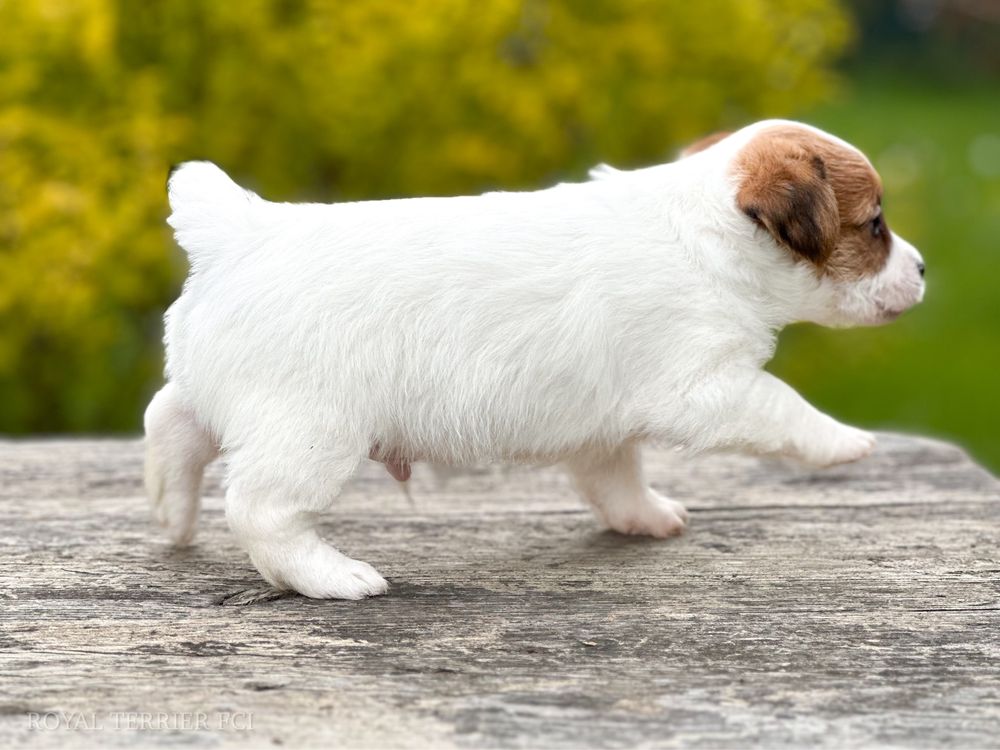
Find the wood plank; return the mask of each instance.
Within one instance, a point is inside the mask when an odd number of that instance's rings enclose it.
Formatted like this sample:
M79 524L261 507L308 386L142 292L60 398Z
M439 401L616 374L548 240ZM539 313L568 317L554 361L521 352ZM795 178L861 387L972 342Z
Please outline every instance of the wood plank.
M379 466L368 465L326 518L325 530L345 552L375 565L392 582L389 596L360 602L318 602L295 596L260 595L262 583L226 529L220 493L221 467L213 467L198 542L191 550L173 550L156 534L141 496L141 446L134 440L0 442L0 745L42 747L230 746L439 747L689 747L1000 746L1000 483L953 446L923 439L883 434L876 456L855 465L818 473L739 456L687 457L649 450L646 461L653 484L688 504L693 520L686 536L663 542L601 533L556 469L471 471L440 488L425 467L418 467L411 507Z

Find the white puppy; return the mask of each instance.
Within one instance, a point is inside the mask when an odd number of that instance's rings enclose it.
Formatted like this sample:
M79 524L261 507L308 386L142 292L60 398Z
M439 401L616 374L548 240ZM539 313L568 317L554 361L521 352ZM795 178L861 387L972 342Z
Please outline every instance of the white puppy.
M227 516L232 529L267 582L313 597L356 598L383 593L388 584L371 566L347 557L319 537L315 524L362 460L376 457L404 480L414 460L460 465L482 462L563 462L582 496L611 530L665 537L684 529L686 510L646 486L639 449L647 440L699 450L723 448L791 456L819 467L859 459L873 450L874 436L823 415L762 367L774 353L776 331L797 320L836 326L883 324L923 298L923 263L916 249L889 231L880 213L881 181L863 154L844 142L803 124L769 120L696 146L679 162L633 171L602 170L592 181L531 192L322 205L271 203L236 185L212 163L185 163L169 179L170 222L192 265L184 291L166 315L167 383L146 410L147 487L158 518L176 543L188 543L194 531L203 468L221 452L228 464Z

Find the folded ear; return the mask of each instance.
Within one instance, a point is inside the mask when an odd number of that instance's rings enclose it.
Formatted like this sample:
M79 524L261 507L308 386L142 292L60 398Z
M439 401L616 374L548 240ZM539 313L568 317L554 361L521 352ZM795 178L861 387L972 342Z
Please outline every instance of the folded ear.
M740 181L737 199L739 209L769 232L777 243L817 265L822 265L832 253L839 237L840 221L837 200L822 158L803 144L777 135L763 134L745 147L736 162Z

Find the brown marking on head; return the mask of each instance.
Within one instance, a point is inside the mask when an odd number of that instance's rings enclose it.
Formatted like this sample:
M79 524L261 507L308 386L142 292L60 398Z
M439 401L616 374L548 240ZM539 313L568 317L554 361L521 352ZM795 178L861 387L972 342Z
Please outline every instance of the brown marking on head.
M881 214L881 180L866 158L855 150L802 126L777 125L761 131L742 149L734 164L740 183L736 201L740 210L770 233L776 242L815 266L821 273L841 279L854 279L877 273L886 263L890 248L890 233Z
M720 131L701 138L683 149L680 153L680 158L685 158L704 150L712 146L731 135L731 131Z

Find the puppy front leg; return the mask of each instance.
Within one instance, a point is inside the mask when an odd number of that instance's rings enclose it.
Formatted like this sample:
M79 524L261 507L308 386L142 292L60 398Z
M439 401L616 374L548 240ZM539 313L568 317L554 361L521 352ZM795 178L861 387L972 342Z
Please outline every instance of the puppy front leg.
M857 460L869 455L875 446L876 439L871 433L842 424L813 407L792 388L766 371L754 371L748 388L733 387L732 392L742 394L742 399L729 405L723 418L723 425L713 442L715 447L734 447L758 453L790 456L811 465L824 467Z
M565 463L578 492L592 507L599 519L609 528L620 533L666 537L680 534L684 529L689 515L681 504L657 493L648 486L642 472L640 446L634 442L628 442L617 448L606 452L590 452L575 456Z

